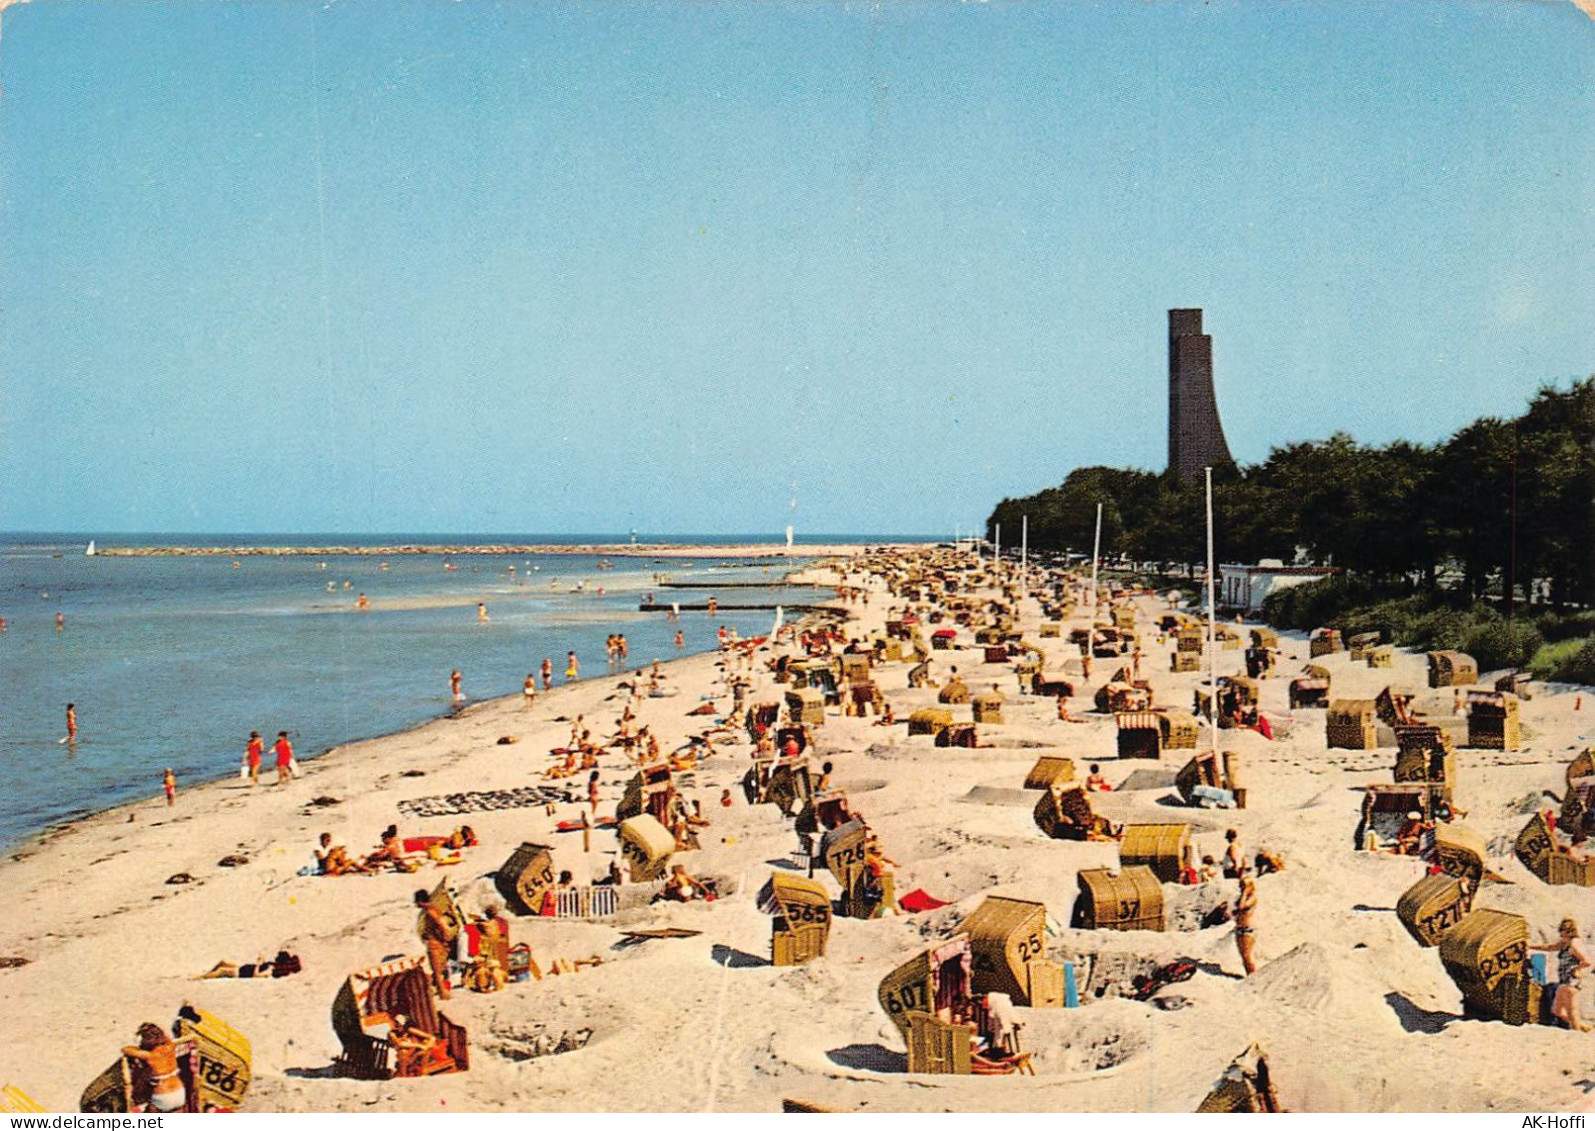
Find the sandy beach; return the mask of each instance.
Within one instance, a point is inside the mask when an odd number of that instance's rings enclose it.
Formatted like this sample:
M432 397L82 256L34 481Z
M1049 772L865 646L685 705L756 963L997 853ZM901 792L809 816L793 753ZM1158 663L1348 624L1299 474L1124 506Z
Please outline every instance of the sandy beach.
M0 1045L0 1078L54 1111L68 1111L146 1019L165 1025L185 1000L226 1020L254 1047L247 1111L777 1111L785 1098L846 1111L1193 1111L1231 1061L1255 1041L1267 1050L1281 1104L1296 1111L1589 1110L1589 1036L1553 1027L1464 1019L1460 993L1433 950L1419 947L1396 920L1396 901L1425 872L1421 860L1355 849L1362 786L1390 782L1396 749L1326 750L1323 710L1288 708L1287 685L1309 659L1306 639L1284 635L1276 677L1261 681L1261 709L1274 731L1222 730L1218 743L1244 766L1248 807L1235 812L1177 807L1173 778L1191 751L1168 749L1158 761L1118 759L1114 716L1091 712L1092 695L1118 665L1098 659L1069 702L1077 722L1060 721L1053 698L1022 694L1011 664L990 662L963 628L954 648L931 652L930 678L944 684L954 666L973 692L1001 689L1004 722L979 724L977 749L939 748L904 725L912 711L937 704L936 687L908 687L909 662L876 663L871 675L899 720L893 727L828 708L812 749L894 860L896 895L923 889L945 907L870 920L836 918L825 956L804 966L770 966L771 922L754 897L774 871L797 872L792 824L771 804L748 805L740 789L752 746L738 719L676 787L710 819L698 849L673 858L720 888L715 902L650 903L651 885L625 885L616 916L589 921L510 916L512 942L527 942L546 976L484 995L457 988L443 1010L470 1033L470 1071L418 1079L339 1079L330 1006L349 973L419 951L411 893L447 880L467 913L501 902L491 877L523 840L552 845L554 867L589 883L615 859L615 834L554 831L585 808L585 774L553 782L543 776L579 716L601 742L615 731L632 669L553 689L527 708L519 697L483 702L405 733L347 745L311 762L283 789L231 779L55 827L0 863L7 908L0 945L0 997L29 1037ZM990 894L1042 901L1057 924L1045 951L1083 971L1080 1008L1017 1010L1034 1076L907 1075L903 1038L876 1000L880 981L899 964L944 939ZM1258 878L1257 972L1243 978L1232 926L1199 927L1202 912L1234 898L1233 882L1164 887L1170 930L1119 932L1069 929L1079 870L1116 863L1116 844L1048 840L1031 817L1038 794L1022 788L1028 769L1045 753L1099 764L1113 791L1093 795L1096 811L1115 823L1189 823L1199 853L1222 854L1224 828L1284 859L1284 870ZM1514 751L1456 750L1456 801L1503 881L1482 886L1474 905L1525 915L1534 942L1550 942L1563 915L1595 927L1595 889L1545 885L1512 856L1512 840L1535 809L1556 808L1567 762L1590 745L1590 688L1546 685L1521 704L1522 746ZM458 865L368 876L301 875L323 830L360 855L395 821L403 837L440 835L469 823L481 840ZM664 664L665 697L642 699L637 714L669 753L728 714L732 702L723 657L710 653ZM1398 652L1388 671L1329 654L1335 698L1372 698L1387 686L1407 687L1432 718L1452 716L1452 690L1427 690L1424 656ZM1133 597L1155 703L1187 711L1205 672L1174 673L1154 621L1169 609L1161 597ZM406 816L424 799L542 784L570 789L569 802L431 817ZM869 604L838 604L853 639L879 636L900 599L844 561L812 575L866 585ZM284 979L194 980L220 960L254 962L285 949L301 957L304 972ZM1146 1003L1120 994L1131 972L1179 958L1196 963L1196 974ZM1083 606L1047 639L1040 602L1027 595L1016 609L1023 637L1063 661L1069 629L1093 623ZM611 814L635 768L619 751L602 757L600 815ZM750 703L780 701L768 644L758 651ZM620 932L667 927L700 933L626 945ZM546 1040L589 1031L575 1051L540 1055ZM1240 649L1216 652L1218 674L1244 672ZM601 964L549 975L556 961L597 957Z

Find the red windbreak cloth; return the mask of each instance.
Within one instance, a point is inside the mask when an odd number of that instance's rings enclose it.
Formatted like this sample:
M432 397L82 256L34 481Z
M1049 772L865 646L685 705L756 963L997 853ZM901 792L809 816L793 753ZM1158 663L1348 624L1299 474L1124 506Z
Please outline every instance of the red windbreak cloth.
M910 913L916 913L936 909L947 906L949 902L940 900L930 895L922 889L916 889L901 898L898 903L902 909Z

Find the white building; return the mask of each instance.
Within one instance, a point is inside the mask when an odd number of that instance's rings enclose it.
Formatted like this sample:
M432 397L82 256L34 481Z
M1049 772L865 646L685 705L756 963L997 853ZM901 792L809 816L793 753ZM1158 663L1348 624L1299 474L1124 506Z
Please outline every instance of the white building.
M1316 566L1286 566L1278 559L1264 559L1258 565L1228 564L1220 565L1219 570L1217 602L1221 607L1246 613L1260 612L1264 601L1270 594L1283 589L1332 576L1340 572L1339 568Z

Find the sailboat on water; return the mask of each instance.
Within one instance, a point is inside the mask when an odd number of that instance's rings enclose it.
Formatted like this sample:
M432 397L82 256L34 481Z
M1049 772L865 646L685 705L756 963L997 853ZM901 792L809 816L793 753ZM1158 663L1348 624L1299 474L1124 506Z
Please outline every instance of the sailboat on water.
M91 540L88 544L85 552L85 556L96 556L96 549L94 540Z

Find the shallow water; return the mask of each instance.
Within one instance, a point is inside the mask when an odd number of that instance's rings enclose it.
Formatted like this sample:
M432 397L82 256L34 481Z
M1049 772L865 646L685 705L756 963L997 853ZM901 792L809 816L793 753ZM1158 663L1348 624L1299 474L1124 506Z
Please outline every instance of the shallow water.
M666 616L636 611L642 597L702 603L720 581L778 581L798 563L735 565L710 556L691 563L618 558L604 571L592 555L453 556L451 570L436 556L365 557L240 557L236 569L227 557L85 557L83 540L20 537L0 544L0 613L9 623L0 643L0 842L5 845L67 817L158 794L163 768L173 766L181 785L235 774L251 729L271 739L285 729L302 759L349 741L400 730L449 712L449 671L460 668L470 700L512 694L547 656L561 683L567 651L574 648L588 677L606 672L605 637L623 631L630 645L630 668L713 647L719 623L748 636L769 631L772 612L682 613L686 650L678 654ZM811 589L732 589L717 595L723 604L815 602L829 594ZM77 704L78 741L62 744L68 702ZM691 581L700 589L657 589L655 574ZM368 613L353 609L362 591L374 606ZM477 602L487 603L489 623L478 622ZM57 611L67 618L63 632L53 627ZM222 545L261 543L233 537Z

